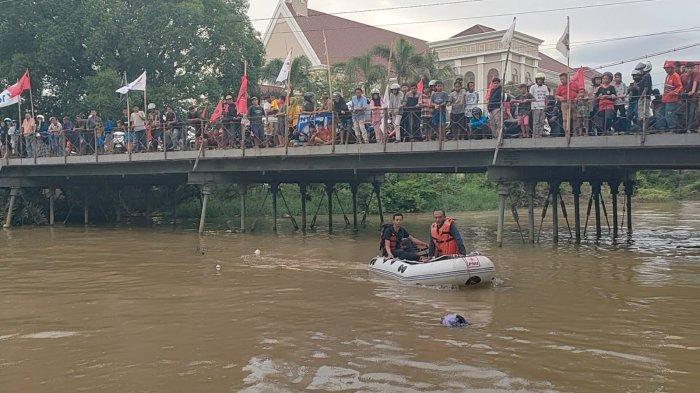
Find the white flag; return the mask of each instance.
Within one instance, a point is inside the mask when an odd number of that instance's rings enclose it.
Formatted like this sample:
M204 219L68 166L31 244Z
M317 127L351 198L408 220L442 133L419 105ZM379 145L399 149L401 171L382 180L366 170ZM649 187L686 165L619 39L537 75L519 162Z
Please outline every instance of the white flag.
M147 78L145 70L139 77L130 83L116 90L117 93L124 94L131 90L142 91L146 90L146 84Z
M4 90L5 91L0 92L0 108L12 105L19 103L20 94L17 95L13 97L10 93L8 89Z
M290 50L285 60L276 80L276 82L284 82L288 79L291 67L291 60L292 62L291 56L292 52Z
M565 30L563 34L559 40L556 45L556 49L563 55L568 58L569 57L570 45L569 22L567 17L567 22Z
M501 44L505 47L509 47L513 37L515 28L516 20L515 16L511 25L507 31L506 31L501 40Z

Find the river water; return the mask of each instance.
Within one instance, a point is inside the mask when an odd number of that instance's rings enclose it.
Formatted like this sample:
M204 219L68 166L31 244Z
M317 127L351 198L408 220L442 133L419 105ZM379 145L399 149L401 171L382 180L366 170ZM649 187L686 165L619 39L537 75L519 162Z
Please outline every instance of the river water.
M494 259L498 276L494 286L459 290L405 286L371 275L365 266L376 252L377 238L371 229L360 234L310 235L304 238L283 226L283 235L212 232L201 241L192 231L162 227L142 228L18 228L0 233L0 392L52 392L85 391L120 392L271 391L524 391L629 392L696 391L700 376L700 202L636 206L634 244L569 244L565 225L560 246L553 247L545 226L542 242L534 247L522 245L515 224L509 221L505 248L494 247L495 216L494 212L456 214L468 249L477 249ZM407 226L417 237L426 238L430 214L406 215ZM451 329L440 326L440 316L457 311L472 323L467 329Z

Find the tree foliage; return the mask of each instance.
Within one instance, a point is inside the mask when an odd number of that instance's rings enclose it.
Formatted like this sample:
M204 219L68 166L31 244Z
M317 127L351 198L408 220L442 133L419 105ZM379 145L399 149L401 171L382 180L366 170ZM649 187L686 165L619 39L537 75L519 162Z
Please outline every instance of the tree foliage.
M203 95L214 100L227 91L237 90L244 62L248 60L250 81L257 81L264 49L246 14L248 3L244 0L156 0L147 2L128 0L75 0L47 1L14 1L0 16L0 72L3 84L12 83L28 66L31 70L35 105L42 111L55 114L68 114L94 107L112 111L117 108L102 96L103 92L118 103L118 97L114 90L119 87L122 74L126 72L129 79L134 79L145 70L148 74L149 101L162 105Z

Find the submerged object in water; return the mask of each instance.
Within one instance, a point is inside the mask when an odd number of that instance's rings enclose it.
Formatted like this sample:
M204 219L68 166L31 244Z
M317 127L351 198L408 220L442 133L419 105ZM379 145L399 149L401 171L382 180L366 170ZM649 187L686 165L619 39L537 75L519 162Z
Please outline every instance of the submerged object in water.
M469 322L462 316L458 314L448 314L442 317L441 322L444 326L449 327L465 327L469 325Z
M379 274L396 279L404 283L409 283L425 285L440 285L445 284L463 286L472 286L483 283L490 283L495 274L495 266L489 258L478 253L473 253L466 256L454 255L446 255L424 262L409 261L395 258L391 259L380 256L373 258L369 263L370 270Z

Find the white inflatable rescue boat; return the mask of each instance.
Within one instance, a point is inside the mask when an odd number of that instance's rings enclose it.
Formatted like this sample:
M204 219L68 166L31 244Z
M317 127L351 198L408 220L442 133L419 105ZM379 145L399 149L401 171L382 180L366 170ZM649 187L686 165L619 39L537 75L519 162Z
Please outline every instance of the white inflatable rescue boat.
M404 283L427 285L441 285L446 284L464 286L472 286L483 283L490 283L495 274L495 266L489 258L478 253L473 253L467 256L453 255L448 255L435 258L426 262L419 262L396 259L390 259L380 256L373 258L369 263L369 268L373 272L396 279Z

